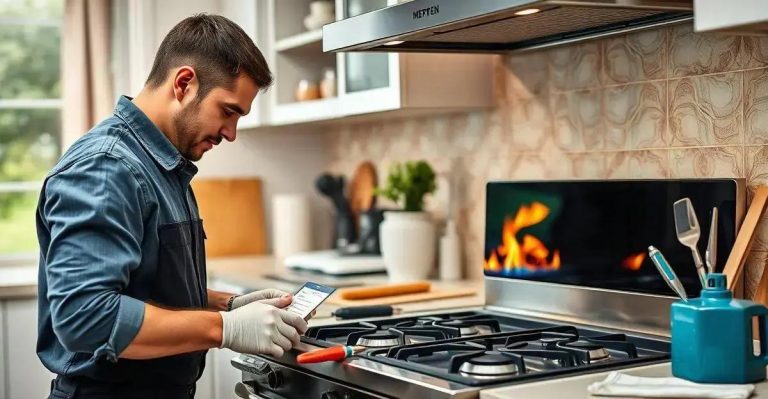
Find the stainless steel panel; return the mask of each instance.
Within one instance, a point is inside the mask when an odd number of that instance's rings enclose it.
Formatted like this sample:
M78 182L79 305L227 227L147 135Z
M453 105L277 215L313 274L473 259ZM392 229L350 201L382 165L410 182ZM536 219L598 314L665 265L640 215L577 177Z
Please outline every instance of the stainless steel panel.
M692 1L688 0L667 1L623 0L563 1L525 0L490 0L476 1L454 0L415 0L332 23L323 27L323 50L328 51L504 52L542 46L587 39L628 31L641 29L643 25L657 26L691 19ZM539 9L539 13L523 16L514 15L519 11L529 8ZM536 39L553 37L552 41L535 43ZM384 45L394 41L406 41L400 44ZM668 13L685 13L674 17ZM603 27L619 23L608 30Z

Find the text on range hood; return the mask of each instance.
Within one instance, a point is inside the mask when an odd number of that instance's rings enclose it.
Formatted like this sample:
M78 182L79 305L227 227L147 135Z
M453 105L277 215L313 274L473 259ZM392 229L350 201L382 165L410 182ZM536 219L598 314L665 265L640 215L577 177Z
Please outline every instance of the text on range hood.
M577 1L555 0L413 0L335 22L323 27L323 48L325 52L340 51L503 53L541 48L692 20L692 0L593 0Z

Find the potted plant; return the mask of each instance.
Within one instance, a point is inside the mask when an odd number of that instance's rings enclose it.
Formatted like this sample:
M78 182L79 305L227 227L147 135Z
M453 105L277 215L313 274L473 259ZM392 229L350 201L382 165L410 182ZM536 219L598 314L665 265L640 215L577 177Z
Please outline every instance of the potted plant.
M428 213L423 210L425 196L436 191L435 173L426 161L410 161L403 163L396 163L391 167L385 186L376 189L376 194L387 198L402 206L402 210L384 212L384 220L380 227L381 253L390 279L394 281L407 281L424 279L428 277L434 265L435 255L435 226Z

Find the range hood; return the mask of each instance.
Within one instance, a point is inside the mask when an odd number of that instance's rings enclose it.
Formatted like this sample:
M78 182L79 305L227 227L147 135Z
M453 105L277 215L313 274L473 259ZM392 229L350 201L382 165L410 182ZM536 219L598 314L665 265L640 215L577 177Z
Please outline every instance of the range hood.
M545 0L413 0L342 20L323 26L323 48L325 52L350 51L504 53L541 48L693 20L693 5L691 0L591 0L587 1Z

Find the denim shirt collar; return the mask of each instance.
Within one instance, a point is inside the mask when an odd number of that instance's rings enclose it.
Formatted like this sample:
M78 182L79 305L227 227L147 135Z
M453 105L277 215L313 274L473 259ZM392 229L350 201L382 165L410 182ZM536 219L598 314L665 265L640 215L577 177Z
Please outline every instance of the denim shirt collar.
M132 97L122 96L119 99L114 111L117 116L125 121L140 143L155 160L167 171L173 170L182 165L185 174L194 175L197 171L197 167L183 157L178 150L168 139L165 135L136 105L132 103Z

